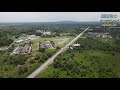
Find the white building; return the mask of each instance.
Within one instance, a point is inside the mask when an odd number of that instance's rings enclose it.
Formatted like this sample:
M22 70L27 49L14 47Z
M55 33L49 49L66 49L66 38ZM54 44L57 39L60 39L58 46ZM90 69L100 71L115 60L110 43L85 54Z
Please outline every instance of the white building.
M38 30L35 32L40 33L43 35L51 35L51 32L43 30Z
M21 39L17 41L16 42L16 43L20 43L24 41Z
M50 32L43 32L44 35L50 35L52 33Z
M73 44L73 46L80 46L80 44L76 43L78 44L74 43L76 44Z

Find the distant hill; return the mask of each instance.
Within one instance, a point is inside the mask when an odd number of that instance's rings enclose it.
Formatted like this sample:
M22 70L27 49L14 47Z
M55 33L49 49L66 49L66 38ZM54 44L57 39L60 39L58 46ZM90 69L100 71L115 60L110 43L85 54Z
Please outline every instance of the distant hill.
M56 24L99 24L99 22L96 22L94 21L92 22L93 21L89 22L91 21L86 22L88 21L84 22L72 21L59 21L57 22L53 22Z
M3 22L5 23L0 22L0 25L15 25L28 24L99 24L99 22L91 22L89 21L87 22L88 21L84 22L72 21L58 21L56 22L5 22L7 23Z
M58 21L56 22L44 22L44 24L99 24L99 22L95 22L94 20L93 22L87 21L89 22L85 21L87 22L74 21ZM42 23L41 21L40 23Z
M53 23L64 24L70 24L79 23L81 22L73 21L58 21Z

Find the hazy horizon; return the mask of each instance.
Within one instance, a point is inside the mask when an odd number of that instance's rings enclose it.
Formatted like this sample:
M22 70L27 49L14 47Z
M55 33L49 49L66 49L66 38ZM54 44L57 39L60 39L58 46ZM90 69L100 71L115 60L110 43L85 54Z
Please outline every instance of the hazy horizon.
M48 21L40 22L0 22L1 23L49 23L62 22L79 22L77 23L82 22L100 22L98 21L69 21L71 20L67 21L63 20L64 21L50 21L46 22Z
M91 22L100 21L101 17L101 14L117 14L118 16L118 20L120 15L120 13L118 12L0 12L0 22L3 23L18 22L54 22L65 21L69 21L84 22Z

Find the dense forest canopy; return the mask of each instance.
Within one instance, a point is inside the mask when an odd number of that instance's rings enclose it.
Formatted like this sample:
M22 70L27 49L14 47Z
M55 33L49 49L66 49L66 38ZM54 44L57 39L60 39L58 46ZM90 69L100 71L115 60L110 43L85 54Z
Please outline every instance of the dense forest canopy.
M6 46L10 45L13 41L10 37L9 35L5 34L0 32L0 48L2 46Z

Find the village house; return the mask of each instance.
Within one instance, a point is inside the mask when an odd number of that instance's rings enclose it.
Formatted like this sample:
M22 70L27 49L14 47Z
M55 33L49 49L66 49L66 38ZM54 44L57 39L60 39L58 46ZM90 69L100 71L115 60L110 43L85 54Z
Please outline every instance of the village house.
M51 35L51 32L50 32L46 30L36 30L37 33L41 33L43 35Z
M23 42L25 40L19 39L21 40L17 40L15 43L17 44Z
M42 42L39 44L41 48L53 48L52 43L51 45L50 41L46 41Z
M70 49L73 49L73 47L77 47L81 45L77 43L74 44L69 46Z
M80 44L76 43L72 45L75 46L73 47L80 46Z
M112 38L112 37L109 32L104 33L96 32L89 32L86 34L91 35L95 35L93 36L97 37L108 38L106 37L111 38Z
M31 45L29 44L25 44L24 46L20 46L16 48L13 52L13 54L29 54L31 51Z
M35 35L30 35L25 39L28 40L33 40L39 37Z

